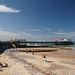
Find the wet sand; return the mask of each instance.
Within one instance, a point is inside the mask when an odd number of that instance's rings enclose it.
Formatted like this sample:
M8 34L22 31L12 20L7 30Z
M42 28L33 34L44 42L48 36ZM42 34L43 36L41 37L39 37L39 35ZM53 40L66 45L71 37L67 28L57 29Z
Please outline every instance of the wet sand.
M1 56L0 54L0 62L3 63L4 63L4 62L8 64L9 66L4 68L0 68L0 75L75 75L75 55L68 54L67 52L71 52L71 50L69 50L61 49L61 51L58 47L58 51L52 52L34 52L34 56L32 53L33 52L27 52L29 53L23 52L10 52L9 50L4 52ZM47 57L45 58L41 57L44 55Z

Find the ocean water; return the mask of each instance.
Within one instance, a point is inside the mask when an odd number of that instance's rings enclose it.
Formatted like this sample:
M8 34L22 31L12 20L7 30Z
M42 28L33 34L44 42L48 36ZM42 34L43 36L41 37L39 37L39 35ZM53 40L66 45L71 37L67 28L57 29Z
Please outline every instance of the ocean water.
M74 55L75 57L75 41L73 45L58 45L58 47L69 48L73 49L72 50L64 51L63 54Z

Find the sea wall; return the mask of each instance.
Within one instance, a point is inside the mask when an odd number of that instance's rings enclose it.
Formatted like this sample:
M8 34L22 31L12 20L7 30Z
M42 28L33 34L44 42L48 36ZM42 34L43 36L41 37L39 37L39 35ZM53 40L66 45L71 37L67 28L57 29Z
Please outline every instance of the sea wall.
M8 42L0 42L0 54L2 54L6 49L13 48L12 43Z

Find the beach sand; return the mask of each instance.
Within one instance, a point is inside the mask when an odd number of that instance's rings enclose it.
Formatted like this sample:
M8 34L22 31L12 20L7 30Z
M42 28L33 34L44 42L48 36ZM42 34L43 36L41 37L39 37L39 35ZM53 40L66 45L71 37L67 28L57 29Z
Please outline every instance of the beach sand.
M58 48L57 47L58 51L52 52L34 52L34 56L32 53L33 52L27 52L29 53L23 52L12 52L8 50L7 52L7 50L2 54L0 56L0 62L3 63L7 63L8 65L8 67L0 68L0 75L75 75L75 55L73 55L67 53L72 51L70 50L66 49L68 50ZM45 58L41 57L44 55L47 57ZM53 49L55 48L51 48L49 49ZM43 49L42 47L41 49Z

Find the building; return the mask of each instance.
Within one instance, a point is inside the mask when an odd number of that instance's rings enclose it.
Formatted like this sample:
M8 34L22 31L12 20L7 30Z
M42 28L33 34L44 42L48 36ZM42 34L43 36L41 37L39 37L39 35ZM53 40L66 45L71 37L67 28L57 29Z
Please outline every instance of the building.
M10 42L14 42L17 41L17 38L12 38L11 37Z
M59 42L71 42L71 39L57 39L54 41Z
M26 39L19 39L16 41L22 42L26 42Z

